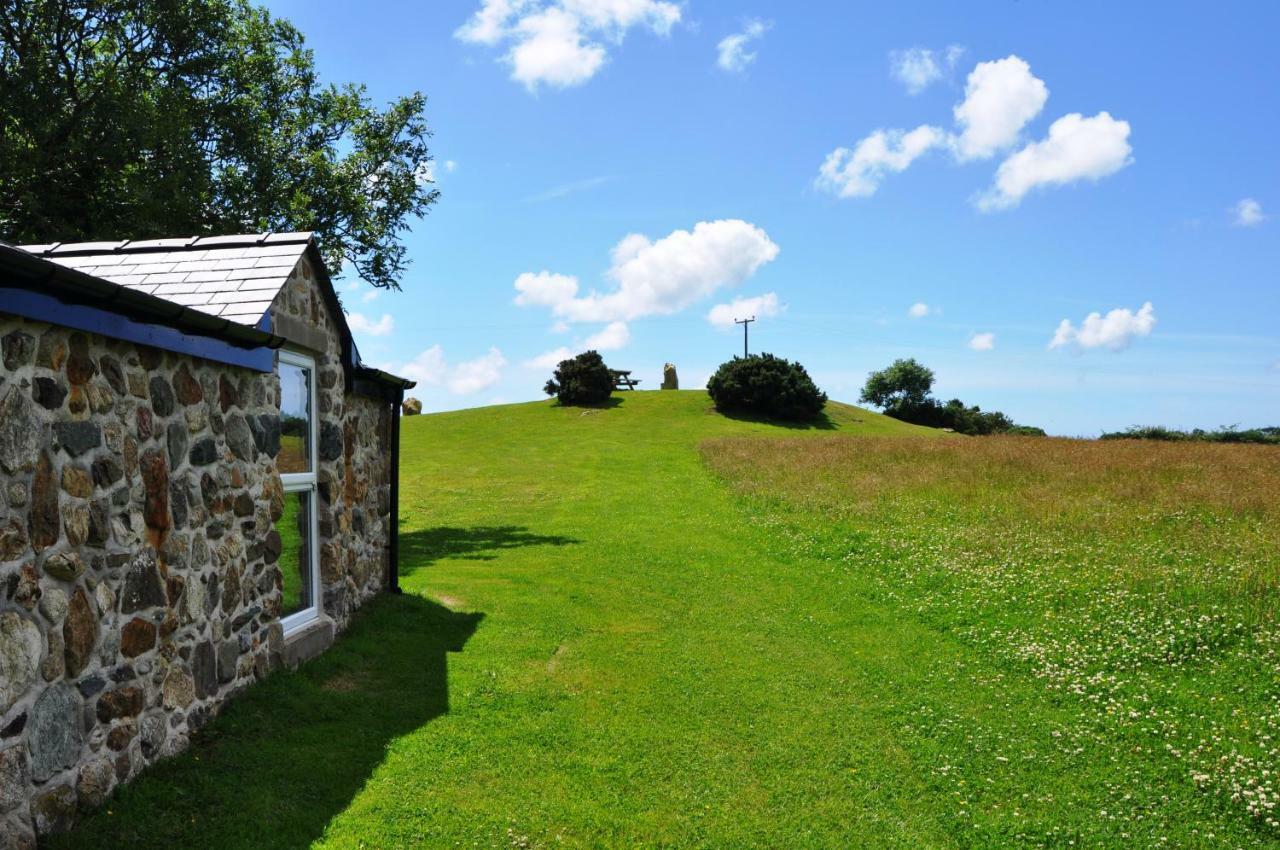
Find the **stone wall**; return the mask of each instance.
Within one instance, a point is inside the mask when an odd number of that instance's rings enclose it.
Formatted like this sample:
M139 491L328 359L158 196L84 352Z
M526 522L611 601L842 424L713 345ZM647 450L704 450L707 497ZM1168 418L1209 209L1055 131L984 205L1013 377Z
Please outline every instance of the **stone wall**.
M33 833L64 829L151 762L180 751L226 700L276 667L286 649L279 623L281 592L279 520L285 495L274 464L280 441L278 377L25 320L0 312L0 707L0 847L31 845ZM325 622L332 632L344 628L356 607L385 586L388 562L390 406L345 393L335 326L308 271L301 264L273 310L306 319L330 344L317 355L321 426L319 508Z

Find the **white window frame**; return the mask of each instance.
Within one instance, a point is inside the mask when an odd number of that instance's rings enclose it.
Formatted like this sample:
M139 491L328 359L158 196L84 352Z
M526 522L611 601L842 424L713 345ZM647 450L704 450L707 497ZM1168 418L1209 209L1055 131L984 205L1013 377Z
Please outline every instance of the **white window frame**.
M279 473L287 499L289 493L304 492L308 494L309 539L306 548L310 562L312 603L309 607L283 617L281 623L286 638L294 634L320 619L322 610L323 596L320 586L319 556L317 467L318 461L318 408L316 392L316 364L313 358L295 351L281 350L278 354L278 364L289 365L307 370L308 380L309 425L308 448L309 472Z

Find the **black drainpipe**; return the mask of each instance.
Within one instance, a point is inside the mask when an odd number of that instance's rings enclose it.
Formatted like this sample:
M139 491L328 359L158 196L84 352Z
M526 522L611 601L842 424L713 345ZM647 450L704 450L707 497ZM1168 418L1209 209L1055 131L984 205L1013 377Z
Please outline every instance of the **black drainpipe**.
M404 397L404 388L398 388L395 393L395 400L392 412L390 495L390 550L389 591L394 594L402 593L399 583L399 477L400 455L400 420Z

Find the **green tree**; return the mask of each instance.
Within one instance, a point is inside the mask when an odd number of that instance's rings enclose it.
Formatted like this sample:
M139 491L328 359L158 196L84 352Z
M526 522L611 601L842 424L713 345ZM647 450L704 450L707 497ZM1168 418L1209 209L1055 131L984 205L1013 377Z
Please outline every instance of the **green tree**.
M373 286L396 288L407 263L401 237L414 218L424 215L439 196L431 180L424 95L415 92L376 109L361 85L322 85L302 36L292 25L243 0L0 0L0 238L19 243L297 230L314 230L327 264L336 271L346 263Z
M615 384L613 375L598 352L591 350L559 362L552 379L543 387L546 394L556 396L562 405L588 405L604 403L611 395Z
M887 368L870 374L859 399L888 411L903 407L912 407L925 404L930 395L935 377L933 371L914 359L899 359Z
M741 358L736 357L722 364L707 382L707 391L720 412L763 416L781 420L802 421L815 418L821 413L828 399L827 395L818 388L801 364L765 353Z

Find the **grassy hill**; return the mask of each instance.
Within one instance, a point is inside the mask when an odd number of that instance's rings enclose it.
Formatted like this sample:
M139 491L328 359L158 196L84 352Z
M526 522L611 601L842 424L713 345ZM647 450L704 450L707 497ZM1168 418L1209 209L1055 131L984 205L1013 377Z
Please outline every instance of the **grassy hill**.
M1280 718L1276 680L1280 635L1275 624L1280 454L1264 447L1187 447L1043 440L951 438L839 404L820 427L798 429L722 417L701 392L617 394L613 407L583 410L539 402L417 417L404 420L402 597L378 600L331 652L296 673L276 676L235 703L190 754L150 772L64 846L123 846L143 840L187 847L639 847L1275 846L1280 832L1267 819L1274 797Z

